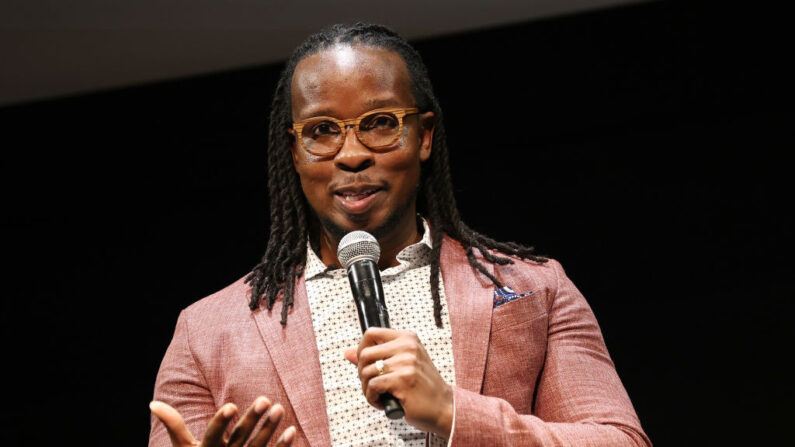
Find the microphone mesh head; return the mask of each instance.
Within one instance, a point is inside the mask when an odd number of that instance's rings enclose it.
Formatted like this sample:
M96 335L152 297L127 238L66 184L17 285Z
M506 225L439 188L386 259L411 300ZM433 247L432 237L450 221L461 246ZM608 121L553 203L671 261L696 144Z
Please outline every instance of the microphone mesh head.
M380 257L380 247L376 239L370 234L364 231L354 231L345 235L341 240L338 246L337 257L346 270L355 262L362 259L369 259L377 263Z

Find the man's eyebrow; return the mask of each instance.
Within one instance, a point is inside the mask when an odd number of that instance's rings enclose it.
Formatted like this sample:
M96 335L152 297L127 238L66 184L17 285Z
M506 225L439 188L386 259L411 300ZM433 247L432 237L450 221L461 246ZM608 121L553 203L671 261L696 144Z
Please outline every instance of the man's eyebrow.
M386 98L388 99L380 98L372 98L366 101L366 105L371 108L375 109L376 108L395 106L399 105L398 101L394 98Z
M309 113L306 113L305 116L300 117L300 119L304 119L309 118L320 116L325 116L334 117L334 115L331 109L318 109L314 110L310 110Z
M396 107L400 105L398 101L394 98L372 98L365 101L366 110L361 113L365 113L370 110L388 107ZM310 110L305 116L299 119L304 119L322 116L331 117L340 119L342 118L336 115L333 110L326 108L320 108L315 110Z

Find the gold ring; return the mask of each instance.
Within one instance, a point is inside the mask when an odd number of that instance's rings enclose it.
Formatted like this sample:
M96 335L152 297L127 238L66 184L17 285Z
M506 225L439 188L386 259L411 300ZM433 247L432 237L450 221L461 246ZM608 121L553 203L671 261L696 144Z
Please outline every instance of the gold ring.
M375 366L379 376L384 374L385 372L384 366L385 368L384 361L382 360L378 360L375 362Z

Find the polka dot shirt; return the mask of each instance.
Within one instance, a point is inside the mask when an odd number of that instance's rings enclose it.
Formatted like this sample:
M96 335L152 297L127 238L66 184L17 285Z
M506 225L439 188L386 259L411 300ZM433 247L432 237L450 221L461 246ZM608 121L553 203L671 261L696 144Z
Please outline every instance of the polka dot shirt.
M305 271L306 287L319 354L329 425L331 445L335 447L360 446L425 446L427 435L401 420L389 420L382 410L378 410L368 404L362 392L357 368L343 357L344 349L357 347L361 339L361 329L351 293L346 271L327 267L309 246ZM451 332L443 285L440 279L443 327L439 328L435 325L429 279L431 242L428 224L423 220L424 233L421 241L405 248L397 255L398 265L382 271L381 276L391 327L416 333L443 379L449 384L455 384ZM431 434L429 446L446 446L448 441Z

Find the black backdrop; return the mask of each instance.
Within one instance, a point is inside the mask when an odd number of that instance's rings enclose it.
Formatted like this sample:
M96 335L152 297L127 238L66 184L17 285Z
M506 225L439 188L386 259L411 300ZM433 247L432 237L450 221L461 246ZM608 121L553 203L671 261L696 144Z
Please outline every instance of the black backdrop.
M426 61L446 115L457 196L464 217L474 228L500 239L534 244L540 252L559 259L593 306L618 370L648 433L656 445L759 445L784 438L789 423L793 370L790 360L792 282L788 280L789 168L783 157L792 150L792 103L784 94L791 78L783 73L784 33L774 25L776 15L754 6L754 14L711 7L657 2L415 42ZM273 65L0 109L2 127L5 251L12 267L5 269L11 292L3 298L4 369L14 377L6 383L7 445L142 445L148 436L148 403L159 362L171 336L179 309L243 276L263 252L267 235L265 147L268 105L281 66Z

